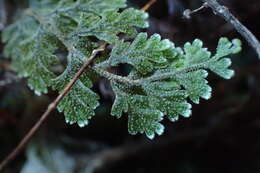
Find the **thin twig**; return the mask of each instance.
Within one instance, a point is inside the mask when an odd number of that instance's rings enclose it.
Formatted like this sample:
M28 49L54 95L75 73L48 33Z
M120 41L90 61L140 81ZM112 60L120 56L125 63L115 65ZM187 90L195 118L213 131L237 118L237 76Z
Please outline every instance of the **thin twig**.
M190 19L192 14L196 13L200 11L206 7L207 7L207 2L205 2L202 6L194 10L186 9L183 13L183 17L187 19Z
M102 44L98 49L93 50L93 51L90 57L85 61L83 66L80 69L75 75L73 78L67 85L55 100L49 105L47 109L41 117L37 122L26 135L13 151L1 162L0 167L0 171L11 161L20 153L29 141L34 135L47 118L50 114L56 107L59 103L66 95L70 90L72 87L83 73L93 61L96 57L98 53L104 50L106 46L106 44Z
M104 43L97 49L93 50L93 51L90 57L85 61L83 65L73 78L67 85L59 95L48 107L41 117L20 142L16 147L0 164L0 171L2 171L7 164L11 161L14 160L17 155L23 150L26 145L38 130L48 117L50 114L56 107L59 103L66 95L70 90L79 78L88 67L93 61L98 53L99 52L104 51L107 45L108 44ZM151 0L140 10L144 11L148 10L157 0ZM34 13L31 13L29 9L28 11L29 15Z
M158 0L150 0L145 6L140 9L140 10L145 11L146 11Z
M257 54L259 59L260 59L260 43L258 39L252 34L252 32L243 25L229 10L228 8L224 6L219 4L216 0L203 0L204 2L204 4L199 8L192 11L189 9L188 9L183 12L183 16L188 19L190 18L191 14L197 12L206 7L210 7L213 10L214 14L218 15L223 18L235 28L247 41L255 50Z
M252 34L252 32L243 25L229 10L227 7L221 5L215 0L208 0L206 1L204 0L207 4L213 11L216 14L220 16L225 19L228 23L232 24L237 31L242 35L255 50L257 54L259 59L260 59L260 43L256 37Z

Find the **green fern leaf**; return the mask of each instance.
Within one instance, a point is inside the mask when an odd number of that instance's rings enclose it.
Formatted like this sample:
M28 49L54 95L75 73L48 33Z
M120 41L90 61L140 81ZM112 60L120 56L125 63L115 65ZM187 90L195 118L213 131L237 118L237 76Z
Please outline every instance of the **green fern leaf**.
M80 77L80 78L74 85L69 92L58 105L58 110L65 113L65 119L67 123L72 124L77 123L81 128L88 124L88 120L94 116L95 114L94 110L99 106L99 101L98 103L99 96L91 90L92 84L91 78L86 73ZM52 86L54 90L62 91L74 76L78 70L84 63L78 59L71 54L68 54L68 64L66 69L61 75L54 79L52 79Z
M27 77L29 87L34 90L36 94L47 93L50 87L58 92L62 91L89 57L94 49L98 47L101 40L111 44L112 50L109 55L106 51L99 56L94 66L89 68L79 79L58 105L58 111L64 112L66 122L70 124L76 123L81 127L85 126L95 114L95 110L99 105L99 96L91 90L94 81L99 77L104 77L108 79L115 94L115 98L110 114L119 118L124 113L128 113L128 130L130 134L145 133L151 140L156 134L161 135L165 129L161 122L166 115L171 121L176 121L180 116L187 117L191 115L191 106L190 102L199 103L200 99L210 99L212 90L206 79L209 70L225 79L229 79L234 75L234 71L230 69L231 61L227 56L237 53L241 50L241 44L239 40L230 41L226 38L221 38L214 56L204 47L202 41L196 39L191 43L186 43L183 49L175 46L170 40L161 40L160 35L155 34L150 37L145 33L138 33L136 28L145 28L149 26L146 20L148 16L145 12L131 8L126 9L126 0L30 0L29 7L17 22L6 28L2 34L2 39L6 44L4 52L5 56L12 58L13 69L22 77ZM132 67L131 72L125 77L107 72L106 68L118 66L120 64L127 64ZM120 40L118 35L122 33L126 36ZM133 41L124 41L133 39Z
M83 0L75 2L71 0L55 1L57 0L46 0L44 1L30 1L30 10L26 11L22 18L15 23L6 28L3 34L3 42L7 42L5 49L5 56L11 56L13 60L13 68L23 77L28 77L28 86L32 89L39 95L48 92L48 88L50 87L61 92L83 64L83 61L90 56L91 52L97 45L97 43L89 40L88 36L95 36L100 39L110 42L114 42L118 39L116 34L123 33L133 36L136 32L135 27L148 27L146 22L147 14L141 11L133 9L128 9L118 12L120 8L125 7L125 0ZM99 96L91 90L92 82L95 78L92 72L88 71L78 80L74 86L61 102L59 103L58 108L59 112L64 112L66 121L71 124L76 123L81 127L87 124L89 119L95 115L94 111L99 104L98 100ZM63 61L67 61L64 72L59 75L52 70L59 66L63 66ZM56 54L57 50L63 50L67 51L67 57L65 54L58 58ZM75 35L76 32L82 32ZM88 72L93 75L87 75Z
M112 107L111 114L119 118L123 112L128 112L129 117L128 122L128 130L130 134L137 134L138 132L146 134L148 138L153 139L156 133L160 135L163 133L164 129L163 125L159 123L163 118L164 113L149 106L149 98L146 96L135 94L131 94L127 93L122 89L124 88L118 88L123 86L116 82L112 82L111 84L113 89L116 94L116 98L114 103ZM125 89L127 89L127 85L126 87Z
M105 13L101 17L94 14L91 14L83 12L81 15L81 19L79 22L79 27L75 29L76 30L69 35L76 36L96 36L98 39L106 41L109 43L113 43L117 40L118 36L116 36L120 33L125 33L129 36L135 36L137 33L136 29L133 27L137 27L144 28L148 27L148 23L144 20L148 17L147 13L142 12L142 11L131 8L129 8L120 13L114 11Z
M199 103L200 98L207 99L211 97L212 90L206 79L209 73L205 70L210 70L224 78L228 79L234 75L233 71L227 68L231 65L230 59L222 57L235 53L241 49L241 44L237 41L230 42L224 38L220 39L216 55L212 57L210 52L203 46L202 41L197 39L192 43L186 43L183 50L174 46L169 40L163 40L156 34L147 39L146 33L140 33L132 43L122 41L118 41L114 47L107 62L112 66L116 66L119 64L131 64L132 70L126 78L127 84L116 78L117 82L110 82L115 93L115 101L112 107L111 114L120 118L123 112L128 112L129 120L129 132L133 134L145 132L149 138L153 138L155 133L162 134L164 128L160 122L165 114L172 121L178 120L179 116L188 117L191 115L191 105L188 98L195 103Z
M112 66L114 66L121 63L126 63L131 65L134 66L137 71L143 74L145 74L151 72L154 68L154 66L162 67L167 65L167 58L170 59L174 58L176 55L173 44L168 40L166 40L160 41L160 35L156 34L152 36L147 41L147 34L145 33L140 33L135 39L131 45L129 42L118 41L113 49L113 50L110 57L109 62Z

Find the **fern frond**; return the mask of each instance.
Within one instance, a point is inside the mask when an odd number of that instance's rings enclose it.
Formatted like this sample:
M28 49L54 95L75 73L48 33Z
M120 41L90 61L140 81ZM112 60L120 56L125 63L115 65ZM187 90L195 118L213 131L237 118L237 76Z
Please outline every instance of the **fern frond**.
M207 82L208 70L228 80L234 75L234 71L230 69L231 61L227 56L241 51L241 44L239 40L230 41L226 38L221 38L214 56L203 46L202 41L197 39L190 43L185 43L184 48L176 47L169 39L161 40L160 35L155 34L150 37L145 33L138 34L137 28L145 28L149 26L146 20L148 16L145 12L131 8L125 9L126 5L125 0L72 0L30 0L30 8L26 10L18 21L5 29L2 35L2 39L6 44L4 52L5 56L12 58L13 69L22 77L28 77L28 86L38 94L47 93L50 87L56 91L61 92L89 57L94 49L98 47L101 40L111 44L112 51L101 55L95 65L87 70L79 79L68 93L58 105L58 111L64 112L66 122L70 124L76 123L81 127L87 125L89 120L95 115L95 110L99 104L99 96L91 90L96 77L104 77L108 79L115 94L115 100L110 113L119 118L124 113L128 113L128 128L130 134L145 133L150 139L154 138L155 134L161 135L165 129L161 122L166 115L172 122L178 120L179 116L187 117L191 115L191 106L190 102L199 103L200 99L210 99L212 89ZM132 68L131 72L125 77L107 72L106 68L115 67L120 64L129 64ZM121 33L125 35L123 39L118 38ZM62 67L59 72L55 71L56 67ZM125 41L133 39L133 41Z
M192 43L186 43L183 50L174 46L169 40L160 40L160 37L156 34L147 39L146 33L140 33L132 43L128 42L118 41L112 51L108 61L111 66L116 66L123 63L132 65L132 70L129 75L124 78L132 79L132 86L130 80L127 84L116 78L110 78L113 90L116 94L115 101L112 107L111 114L120 118L123 112L128 112L129 116L129 132L132 134L141 133L145 133L149 138L153 138L156 133L160 135L164 129L160 122L166 114L171 121L176 121L180 115L188 118L191 114L191 105L188 101L188 98L195 103L199 103L200 98L207 99L211 98L211 89L206 78L209 73L205 70L210 70L226 79L232 78L234 71L227 68L231 65L230 59L222 57L236 53L241 49L241 43L237 40L230 42L225 38L221 38L219 42L216 54L213 57L207 49L202 47L202 41L197 39Z
M147 14L141 11L133 9L126 9L119 13L119 9L126 6L125 0L80 0L76 2L69 0L58 1L52 0L47 0L43 1L31 1L29 10L25 11L24 16L15 23L6 28L3 34L3 42L7 42L5 49L5 56L10 56L13 60L13 67L21 77L28 77L28 86L32 89L39 95L48 92L48 88L50 87L61 92L66 85L76 73L83 63L84 60L88 58L92 51L97 45L94 41L90 41L87 36L95 36L99 39L112 43L118 39L117 34L122 33L133 37L136 32L135 27L147 27ZM99 104L98 100L99 98L97 94L91 91L93 76L89 76L85 73L60 103L58 106L58 110L65 113L66 122L71 124L78 123L81 127L87 124L88 120L94 115L94 111ZM58 76L53 70L54 66L61 65L66 58L67 64L63 73ZM56 51L66 49L67 53L64 53L63 57L57 58Z

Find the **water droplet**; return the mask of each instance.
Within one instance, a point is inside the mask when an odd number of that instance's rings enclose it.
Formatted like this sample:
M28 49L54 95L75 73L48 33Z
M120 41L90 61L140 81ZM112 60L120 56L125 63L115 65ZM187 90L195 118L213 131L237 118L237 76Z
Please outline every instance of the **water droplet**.
M83 121L79 121L76 123L80 126L78 127L82 127L81 128L85 126L85 122Z
M87 120L84 121L86 127L87 124L88 126L89 121Z
M192 110L188 109L184 111L182 115L184 115L182 116L187 118L191 116L191 111Z
M152 140L153 138L154 140L155 134L154 133L148 134L146 132L147 137Z
M34 90L34 93L39 96L41 96L41 92L36 90ZM34 88L29 87L32 89Z
M157 130L156 128L156 132L158 135L162 135L164 131L165 128L164 127L162 124L159 124Z
M178 120L179 118L179 116L174 116L176 117L170 118L169 117L170 121L174 122Z
M203 93L202 97L207 100L210 99L212 90L211 87L210 88L209 86L207 91Z
M149 14L147 13L143 13L143 18L148 18L149 16Z

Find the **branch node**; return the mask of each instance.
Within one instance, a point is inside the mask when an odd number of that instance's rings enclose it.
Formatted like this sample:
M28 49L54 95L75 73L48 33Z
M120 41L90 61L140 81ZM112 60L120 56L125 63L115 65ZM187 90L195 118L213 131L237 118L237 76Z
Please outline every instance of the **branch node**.
M184 10L183 14L183 18L187 19L191 19L191 15L195 13L200 11L205 8L209 6L208 5L206 1L202 6L194 10L192 10L188 9Z
M218 3L217 0L207 0L207 6L205 7L210 7L215 15L218 15L224 19L234 27L237 31L239 33L244 37L251 46L256 52L258 56L259 60L260 58L260 43L259 41L250 30L243 25L234 15L230 12L228 8Z

